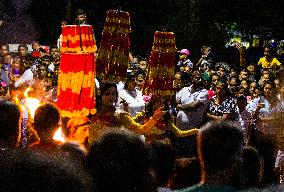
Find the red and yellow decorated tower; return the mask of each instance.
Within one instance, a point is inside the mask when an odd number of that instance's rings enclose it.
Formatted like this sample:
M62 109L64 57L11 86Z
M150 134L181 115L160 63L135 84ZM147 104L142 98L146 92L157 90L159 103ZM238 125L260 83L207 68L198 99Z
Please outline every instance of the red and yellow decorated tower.
M154 40L149 60L148 72L147 74L146 81L144 89L144 93L147 94L152 93L150 94L156 95L169 96L174 95L173 84L174 77L175 73L175 66L176 62L175 58L176 54L176 49L175 36L173 32L162 32L156 31L154 34Z
M95 113L95 88L94 81L96 68L95 61L95 53L97 49L95 42L94 34L93 29L91 25L67 25L62 28L62 46L60 50L61 54L60 63L60 74L58 80L58 99L57 103L58 107L61 111L62 116L69 117L73 117L82 115L86 116Z
M98 52L98 57L96 62L97 66L96 70L97 74L97 77L104 79L113 80L122 80L126 76L127 70L129 63L130 39L130 34L131 30L130 23L130 16L128 12L121 11L115 10L111 10L107 12L106 22L105 22L100 43L100 48Z

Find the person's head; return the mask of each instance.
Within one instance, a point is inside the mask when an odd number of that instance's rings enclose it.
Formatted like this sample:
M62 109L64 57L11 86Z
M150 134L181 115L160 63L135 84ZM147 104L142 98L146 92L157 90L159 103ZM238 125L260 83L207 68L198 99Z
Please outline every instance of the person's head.
M37 75L38 73L38 78L41 79L43 79L47 77L48 75L48 67L45 65L40 65L38 68Z
M267 59L271 59L273 56L273 50L271 46L268 46L264 47L264 55Z
M270 99L276 95L273 95L273 94L275 90L275 85L274 83L270 81L266 81L264 84L263 89L263 94L266 99Z
M11 53L5 53L3 56L3 63L6 64L11 64L12 60L12 56Z
M2 44L0 48L0 56L4 56L5 54L9 53L9 45L7 44Z
M79 24L84 24L82 23L86 22L86 12L84 10L80 9L78 11L77 9L76 16L76 23Z
M194 85L196 89L197 88L201 87L204 85L202 84L203 82L201 79L201 75L200 71L196 70L197 71L193 71L192 76L192 85Z
M24 66L23 62L19 56L18 56L13 59L11 67L12 75L17 76L22 75L22 74L24 71Z
M249 88L250 97L251 95L252 97L255 90L256 86L257 88L257 83L255 82L251 82Z
M50 57L47 55L44 56L40 58L40 62L42 65L49 66L50 64Z
M232 183L237 182L239 185L238 180L240 175L239 171L240 165L241 155L243 144L243 137L242 130L230 122L223 121L219 122L208 123L205 127L201 128L198 137L198 151L201 162L201 165L204 172L203 179L206 184L207 179L213 178L217 179L214 181L220 184L235 185Z
M20 128L20 111L18 107L14 104L6 101L0 101L0 147L3 148L7 147L16 148L19 143L21 133Z
M221 79L222 78L225 76L226 72L224 67L220 66L217 68L217 73Z
M69 22L65 19L62 19L60 25L61 23L61 27L63 27L67 25L68 23Z
M174 152L173 147L171 144L161 143L163 142L156 141L149 145L150 151L150 156L151 168L154 172L155 177L159 187L167 187L169 184L173 176L173 172L175 163L175 156Z
M0 179L0 185L1 191L9 192L18 191L26 192L30 191L53 192L89 192L93 191L93 186L89 174L80 166L70 158L52 154L42 153L32 150L11 150L1 151L0 162L0 168L1 172Z
M235 95L238 91L238 83L237 78L230 78L228 82L228 87L232 95Z
M180 49L182 50L178 51L179 55L179 57L181 60L185 60L190 54L189 50L187 49Z
M50 50L49 55L52 60L54 60L58 58L59 58L59 52L57 47L56 46L52 46L51 48L50 46Z
M245 110L247 105L247 100L245 96L243 95L242 95L238 97L237 100L237 104L240 111L241 112Z
M90 121L87 117L81 116L79 117L74 117L69 120L66 127L63 130L65 136L70 140L74 140L83 145L84 144L88 141L88 135L89 131Z
M143 71L146 72L147 70L147 68L148 62L146 58L140 58L138 63L138 67Z
M173 186L174 190L177 190L189 187L199 183L200 181L200 165L198 159L195 157L191 158L180 158L176 159L176 164L174 172L175 173L174 176Z
M239 75L239 79L240 81L245 80L249 79L248 78L248 73L247 69L242 69Z
M138 89L138 90L142 90L144 86L145 82L146 75L144 71L138 70L136 73L136 85Z
M244 188L250 188L257 187L259 183L260 179L260 158L258 152L254 147L250 146L245 146L243 150L242 156L243 158L243 170L242 168L243 174L243 184Z
M256 71L254 64L253 66L252 64L248 66L247 69L250 75L255 75L255 69Z
M52 140L53 136L55 132L58 128L60 121L60 114L59 110L53 105L48 103L37 108L35 112L34 119L34 127L38 134L41 140Z
M260 90L259 86L256 86L256 87L253 93L253 99L258 98L259 97L261 93L261 88Z
M113 108L115 105L117 101L118 97L117 85L114 83L108 82L104 82L106 83L102 83L101 87L100 85L100 91L99 89L100 95L101 105L104 106Z
M225 82L224 82L220 80L218 81L217 82L215 88L215 93L217 97L223 98L227 96L228 96L229 92L228 88Z
M212 82L212 86L215 87L220 78L218 74L216 73L212 73L211 76Z
M241 81L240 86L246 90L250 89L249 88L249 84L248 80L244 79L242 80Z
M28 49L27 45L25 44L20 44L18 47L18 55L22 57L27 55Z
M46 50L45 49L41 47L40 49L39 47L39 58L41 58L47 55L48 54Z
M281 83L279 78L278 78L274 79L274 81L275 87L277 91L280 89L280 85Z
M211 52L211 48L212 47L208 46L205 45L201 47L201 49L202 55L206 55L206 56Z
M40 47L40 43L37 41L33 41L32 43L32 47L33 51L39 51Z
M127 75L127 76L125 80L124 88L129 91L131 91L135 90L136 84L136 77L134 73L130 73L128 74Z
M151 187L149 172L148 168L149 168L147 153L146 148L142 140L135 134L126 130L117 130L115 131L110 131L104 135L96 142L90 148L88 159L88 163L90 172L94 179L94 183L97 191L99 192L108 191L116 191L120 192L127 191L150 191L147 186ZM153 188L156 186L152 186Z

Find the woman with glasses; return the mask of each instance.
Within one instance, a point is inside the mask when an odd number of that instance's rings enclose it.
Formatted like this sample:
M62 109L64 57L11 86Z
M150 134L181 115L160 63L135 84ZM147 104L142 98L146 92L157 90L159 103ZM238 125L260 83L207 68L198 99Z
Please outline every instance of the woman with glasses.
M97 111L95 115L91 117L92 124L89 131L89 144L91 145L99 138L103 135L110 130L126 128L138 134L145 135L150 135L155 132L154 127L158 121L165 113L162 108L157 109L154 113L154 115L150 118L148 122L143 125L136 123L127 112L123 112L116 109L116 104L118 100L118 94L117 87L115 83L106 82L101 85L97 99Z

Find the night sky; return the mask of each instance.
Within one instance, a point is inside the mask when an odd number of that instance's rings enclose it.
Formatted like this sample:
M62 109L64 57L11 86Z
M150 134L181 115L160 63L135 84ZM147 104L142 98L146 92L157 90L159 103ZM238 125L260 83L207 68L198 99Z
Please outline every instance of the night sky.
M89 23L94 26L96 38L99 42L107 10L120 8L124 11L128 11L131 16L132 33L131 34L131 46L134 53L145 55L150 51L153 38L153 33L157 30L173 31L176 35L177 43L177 47L184 47L192 49L199 49L202 44L209 44L216 48L224 46L227 30L235 23L239 30L246 36L257 34L264 38L284 39L283 34L284 21L282 11L284 8L284 1L278 1L252 0L248 1L242 0L226 0L222 1L212 0L196 0L192 1L186 0L111 0L107 1L103 0L0 0L0 16L5 23L0 27L0 43L31 43L32 40L38 40L43 44L54 44L61 32L60 25L61 20L65 18L69 20L70 24L73 24L75 11L79 8L84 9L87 13Z

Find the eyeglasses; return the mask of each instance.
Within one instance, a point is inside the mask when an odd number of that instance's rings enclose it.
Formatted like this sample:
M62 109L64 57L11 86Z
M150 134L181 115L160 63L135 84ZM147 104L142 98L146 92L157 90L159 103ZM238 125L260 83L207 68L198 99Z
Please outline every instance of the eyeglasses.
M106 92L102 95L108 96L112 95L113 96L117 96L117 93L115 92Z

